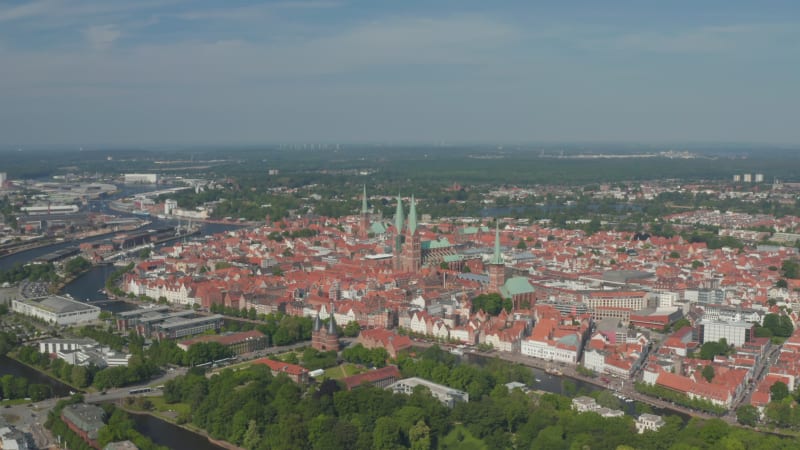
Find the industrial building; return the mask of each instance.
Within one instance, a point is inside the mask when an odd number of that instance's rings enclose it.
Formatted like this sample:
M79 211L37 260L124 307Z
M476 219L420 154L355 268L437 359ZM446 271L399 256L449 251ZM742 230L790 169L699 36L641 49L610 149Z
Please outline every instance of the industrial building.
M79 207L76 205L63 205L51 204L53 205L29 206L21 207L20 210L30 215L41 215L64 214L73 214L79 212Z
M45 297L16 300L12 300L12 311L25 315L38 318L50 323L58 325L71 325L93 321L98 319L100 312L100 308L65 297L61 296L52 295Z
M169 312L169 308L165 307L142 309L125 312L118 314L117 329L124 332L133 328L139 336L175 339L200 334L210 330L218 331L222 327L223 316L217 315L204 316L188 310L173 312Z

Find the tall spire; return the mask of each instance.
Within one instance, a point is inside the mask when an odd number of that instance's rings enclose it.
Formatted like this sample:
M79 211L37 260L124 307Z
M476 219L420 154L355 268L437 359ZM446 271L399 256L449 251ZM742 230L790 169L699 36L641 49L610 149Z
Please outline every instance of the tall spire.
M362 214L367 214L368 210L367 202L366 185L363 186L362 206Z
M330 320L328 326L328 334L334 336L338 335L337 334L336 321L335 323L334 312L335 312L333 304L331 304L331 309Z
M411 234L415 233L417 226L417 215L415 205L415 200L413 194L411 198L409 217L408 215L408 227Z
M493 256L489 264L504 264L501 254L500 246L499 229L499 223L500 222L496 221L496 233L495 238L494 251Z
M402 199L399 193L397 199L397 207L395 215L395 224L396 232L398 233L402 232L404 220L404 214L402 204Z

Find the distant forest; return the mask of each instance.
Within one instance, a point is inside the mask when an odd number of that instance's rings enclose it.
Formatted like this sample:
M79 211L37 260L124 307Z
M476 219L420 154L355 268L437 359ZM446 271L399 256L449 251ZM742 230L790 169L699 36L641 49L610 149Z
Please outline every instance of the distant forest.
M240 178L255 175L265 177L268 169L278 169L280 174L268 178L277 185L295 186L327 181L340 175L349 178L356 176L369 184L375 181L402 186L418 180L438 184L558 184L571 184L677 178L687 180L714 179L730 179L734 173L764 173L766 181L776 178L797 182L800 153L787 149L736 148L731 150L715 147L692 150L697 158L689 159L656 157L646 158L571 159L573 155L609 154L641 154L682 149L630 146L548 146L502 147L344 146L337 150L333 147L313 150L274 145L261 147L213 147L192 149L126 150L29 150L0 152L6 171L11 179L28 178L42 178L65 173L84 173L117 174L134 171L155 171L159 173L187 176L206 176Z

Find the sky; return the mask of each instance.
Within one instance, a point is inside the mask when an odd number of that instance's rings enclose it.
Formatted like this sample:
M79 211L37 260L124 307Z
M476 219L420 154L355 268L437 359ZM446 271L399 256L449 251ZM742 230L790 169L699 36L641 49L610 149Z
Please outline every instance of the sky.
M288 0L253 2L234 0L0 0L0 148L46 145L91 146L300 143L480 143L575 142L800 144L800 2L720 0L487 1L457 0L400 1Z

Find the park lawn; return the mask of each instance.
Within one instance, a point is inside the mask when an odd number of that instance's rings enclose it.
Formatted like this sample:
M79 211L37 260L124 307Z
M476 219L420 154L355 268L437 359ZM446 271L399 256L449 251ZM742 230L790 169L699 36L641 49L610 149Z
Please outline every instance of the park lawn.
M339 379L351 376L357 374L362 373L368 370L364 368L350 363L344 363L340 365L335 367L329 368L325 370L325 378L334 379Z
M190 405L185 403L167 403L162 396L157 397L147 397L152 403L155 410L159 412L168 412L171 410L179 414L184 414L188 415L191 411Z

